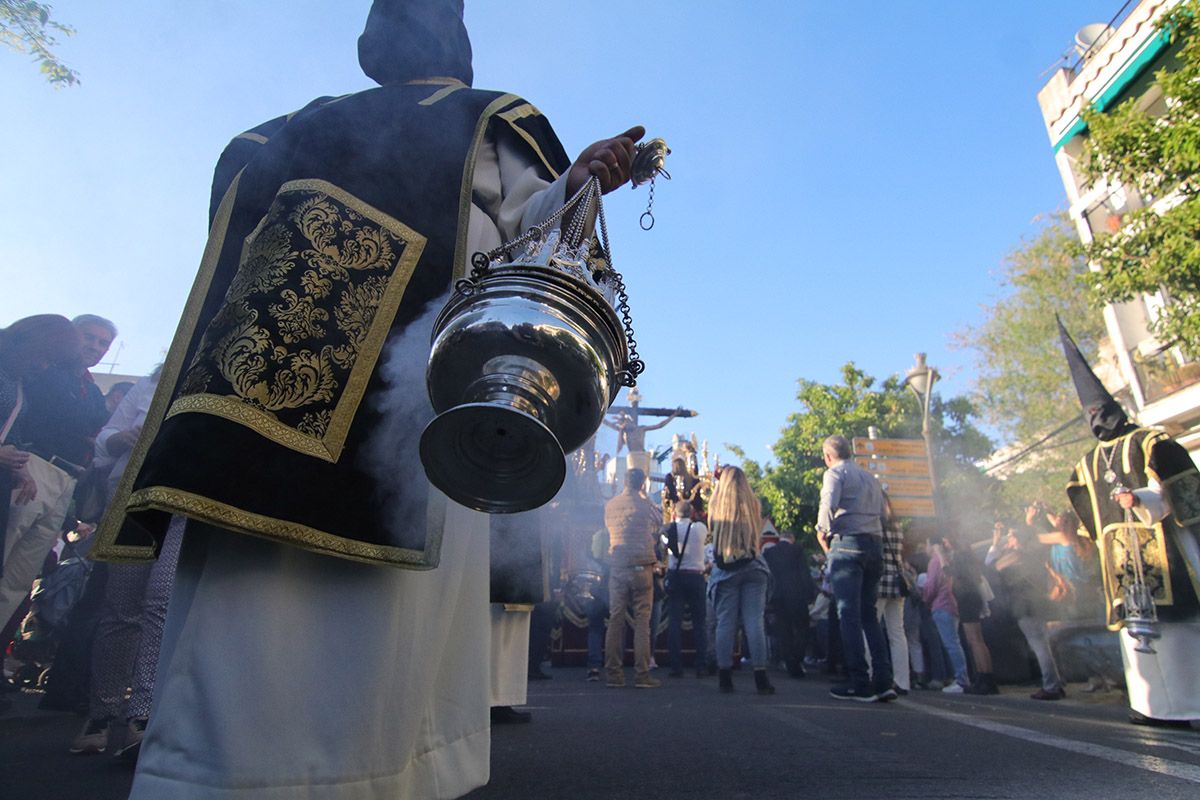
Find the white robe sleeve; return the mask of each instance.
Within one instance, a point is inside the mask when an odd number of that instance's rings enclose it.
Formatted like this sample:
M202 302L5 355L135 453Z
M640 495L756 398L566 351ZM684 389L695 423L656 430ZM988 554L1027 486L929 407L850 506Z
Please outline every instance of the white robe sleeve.
M487 135L478 150L472 187L472 201L467 235L468 259L476 252L492 250L545 220L565 203L566 174L554 180L543 164L529 153L528 148L521 145L514 135L502 126L495 126L496 136Z
M1156 480L1151 480L1145 488L1133 490L1133 493L1139 502L1132 510L1141 522L1147 525L1154 525L1170 514L1170 507L1162 491L1161 485Z

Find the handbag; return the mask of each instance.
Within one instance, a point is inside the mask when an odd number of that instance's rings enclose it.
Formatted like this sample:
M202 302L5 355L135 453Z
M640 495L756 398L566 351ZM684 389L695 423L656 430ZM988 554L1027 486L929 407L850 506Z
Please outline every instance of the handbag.
M53 570L46 573L38 582L31 596L38 617L46 624L53 628L62 624L70 611L81 597L94 564L78 551L78 543L69 543L64 547L63 556Z

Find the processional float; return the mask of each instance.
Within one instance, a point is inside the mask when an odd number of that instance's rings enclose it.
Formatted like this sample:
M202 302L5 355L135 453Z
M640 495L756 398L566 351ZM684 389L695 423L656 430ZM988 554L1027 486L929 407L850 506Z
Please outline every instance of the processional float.
M644 366L638 354L623 276L614 269L598 178L593 176L562 208L518 238L490 252L474 254L470 276L459 281L434 325L425 382L436 415L421 436L420 457L430 482L459 504L490 513L513 513L539 507L554 497L566 477L566 456L592 437L622 387L633 387ZM663 165L669 150L661 138L638 144L631 171L633 186L651 182L659 175L670 178ZM599 220L600 239L585 235L593 212ZM640 218L643 230L654 226L650 207Z

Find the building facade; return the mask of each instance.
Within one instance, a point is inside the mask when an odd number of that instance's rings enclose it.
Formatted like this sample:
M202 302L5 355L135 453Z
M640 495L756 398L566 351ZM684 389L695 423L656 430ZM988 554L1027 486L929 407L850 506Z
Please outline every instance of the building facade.
M1141 197L1133 187L1107 183L1089 184L1081 162L1088 132L1080 112L1092 105L1104 112L1134 97L1140 108L1152 115L1167 107L1153 74L1171 61L1174 50L1156 24L1181 0L1143 0L1126 3L1111 22L1086 25L1078 33L1067 66L1057 69L1038 93L1038 100L1069 203L1069 214L1083 243L1089 243L1098 235L1119 230L1127 213L1147 207L1163 210L1179 200L1175 197ZM1168 300L1158 291L1121 304L1109 304L1104 311L1114 370L1121 378L1108 388L1126 398L1140 424L1161 427L1173 435L1200 461L1200 361L1177 347L1166 347L1152 334L1152 326Z

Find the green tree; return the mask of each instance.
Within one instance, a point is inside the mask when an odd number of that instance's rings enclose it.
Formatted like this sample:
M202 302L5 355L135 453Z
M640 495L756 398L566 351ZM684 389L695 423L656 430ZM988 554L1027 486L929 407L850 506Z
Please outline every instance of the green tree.
M765 466L748 459L735 445L730 448L742 461L747 475L778 527L811 533L814 529L824 466L820 450L825 437L838 432L850 438L868 435L869 426L878 427L883 437L921 438L921 410L915 397L895 375L879 383L851 362L842 367L842 383L830 386L801 378L797 394L801 409L790 415L772 451L776 461ZM936 468L941 484L940 502L943 516L956 519L991 508L992 482L973 465L991 451L991 442L973 426L974 408L966 397L943 401L936 393L931 401L930 422Z
M57 45L56 33L71 37L75 32L73 28L51 19L52 6L28 0L0 0L0 42L17 52L30 54L48 81L58 89L79 83L79 74L61 62L51 49Z
M1106 112L1091 106L1082 113L1090 134L1085 151L1088 178L1135 187L1144 198L1163 198L1176 192L1180 202L1166 210L1145 208L1131 212L1118 232L1099 235L1086 250L1087 257L1100 267L1094 287L1099 302L1124 302L1146 293L1162 290L1169 303L1153 328L1158 338L1200 354L1200 205L1197 173L1200 168L1200 36L1200 0L1189 0L1172 10L1160 23L1161 33L1170 40L1172 55L1154 77L1165 98L1165 113L1154 116L1139 108L1135 97Z
M983 322L955 333L956 344L974 352L976 376L973 399L985 422L1016 448L1013 459L996 470L1006 478L999 490L1006 511L1013 512L1035 498L1056 505L1063 501L1063 487L1071 466L1092 438L1080 415L1079 405L1060 344L1055 315L1059 315L1085 354L1094 358L1105 332L1102 316L1091 307L1084 281L1089 272L1066 214L1052 215L1033 239L1022 243L1005 258L1000 274L1001 299L983 308Z

